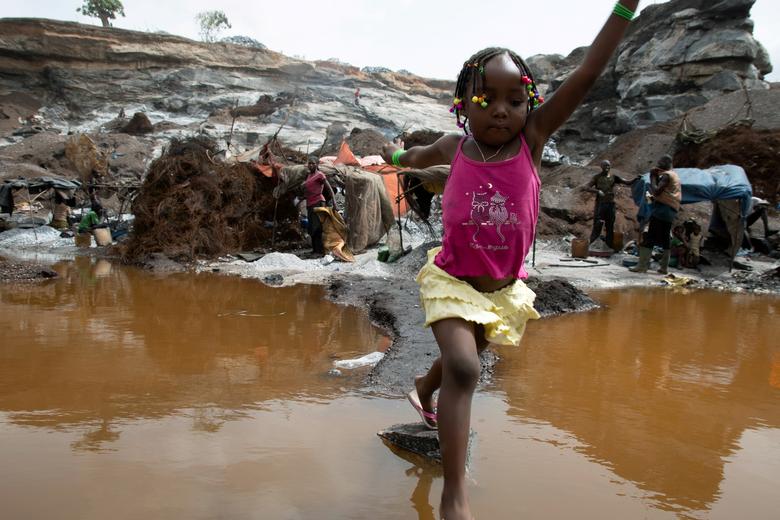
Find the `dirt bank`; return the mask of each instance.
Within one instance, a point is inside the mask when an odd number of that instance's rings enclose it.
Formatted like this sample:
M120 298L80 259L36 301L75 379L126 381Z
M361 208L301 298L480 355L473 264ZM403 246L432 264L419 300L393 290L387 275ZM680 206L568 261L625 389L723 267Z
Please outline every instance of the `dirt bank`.
M366 309L372 322L386 330L393 339L392 345L384 357L369 374L368 381L375 389L395 394L404 394L411 386L414 376L425 372L440 353L438 347L430 330L424 327L424 313L419 300L419 288L413 279L352 278L333 281L328 287L331 301L341 304L354 305ZM537 293L536 308L544 317L596 308L596 303L588 296L564 280L534 280L529 281L529 286ZM490 380L494 366L500 355L500 351L487 349L482 357L482 382Z
M0 257L0 283L27 282L45 280L55 278L58 274L45 266L27 262L19 262L9 261Z

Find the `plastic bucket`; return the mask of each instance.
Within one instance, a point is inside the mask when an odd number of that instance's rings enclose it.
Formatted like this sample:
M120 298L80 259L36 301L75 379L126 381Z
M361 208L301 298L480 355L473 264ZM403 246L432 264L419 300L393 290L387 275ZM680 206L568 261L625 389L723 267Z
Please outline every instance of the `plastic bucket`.
M624 237L622 232L615 231L613 234L613 241L612 248L617 251L621 251L623 247L623 243Z
M573 239L571 245L571 256L575 258L588 258L588 247L589 245L587 239Z
M98 246L104 246L111 245L112 241L110 229L106 228L96 228L93 232L96 242Z

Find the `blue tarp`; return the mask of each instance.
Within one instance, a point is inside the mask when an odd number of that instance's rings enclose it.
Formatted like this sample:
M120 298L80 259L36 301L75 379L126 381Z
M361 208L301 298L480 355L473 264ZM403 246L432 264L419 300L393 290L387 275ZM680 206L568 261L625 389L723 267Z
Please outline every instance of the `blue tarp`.
M751 206L752 188L743 168L735 165L723 165L707 169L675 168L674 170L679 176L682 186L682 204L731 199L739 200L742 220L746 219ZM646 202L645 194L650 188L650 173L646 173L632 188L632 195L635 202L639 206L638 215L639 220L647 220L650 215L650 205Z

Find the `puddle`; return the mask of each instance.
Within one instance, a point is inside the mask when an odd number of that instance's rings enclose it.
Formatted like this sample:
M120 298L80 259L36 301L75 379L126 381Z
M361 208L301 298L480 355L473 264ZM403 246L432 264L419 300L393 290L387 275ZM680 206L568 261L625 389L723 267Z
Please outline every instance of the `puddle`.
M606 311L557 318L545 323L533 323L525 338L526 349L506 353L497 367L496 394L502 396L510 420L522 426L533 443L555 445L560 456L566 453L600 465L606 478L627 489L622 495L640 497L655 509L639 516L646 518L667 510L683 516L717 518L773 518L780 504L776 491L780 485L780 385L777 378L780 365L780 299L709 292L676 292L664 290L628 290L596 294L596 299L607 306ZM585 489L592 484L581 482L567 468L558 477Z
M406 401L362 393L361 372L327 377L334 360L355 358L387 348L387 340L358 311L324 302L321 287L269 288L250 280L211 275L156 275L85 258L55 266L62 278L21 288L0 285L0 328L0 500L5 518L110 518L433 519L441 490L440 470L408 455L392 452L375 437L378 430L416 417ZM476 396L472 422L477 435L469 478L472 503L479 518L734 518L771 518L780 506L780 341L780 299L716 293L631 290L597 294L606 310L531 323L522 349L501 349L495 382Z

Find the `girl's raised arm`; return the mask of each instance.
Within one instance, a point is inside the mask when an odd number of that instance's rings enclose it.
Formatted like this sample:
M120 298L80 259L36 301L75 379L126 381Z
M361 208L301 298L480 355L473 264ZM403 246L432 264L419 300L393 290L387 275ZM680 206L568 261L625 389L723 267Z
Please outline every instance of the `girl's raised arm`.
M640 0L620 0L615 9L591 45L582 64L574 71L543 105L530 113L525 131L526 138L533 144L532 148L541 148L550 136L567 120L580 104L604 70L630 23L627 18L618 13L635 12Z
M443 136L431 145L423 146L415 146L403 152L402 142L394 143L388 143L384 145L381 154L386 163L399 166L420 169L426 168L432 166L450 164L455 154L461 136L454 134L448 134Z

